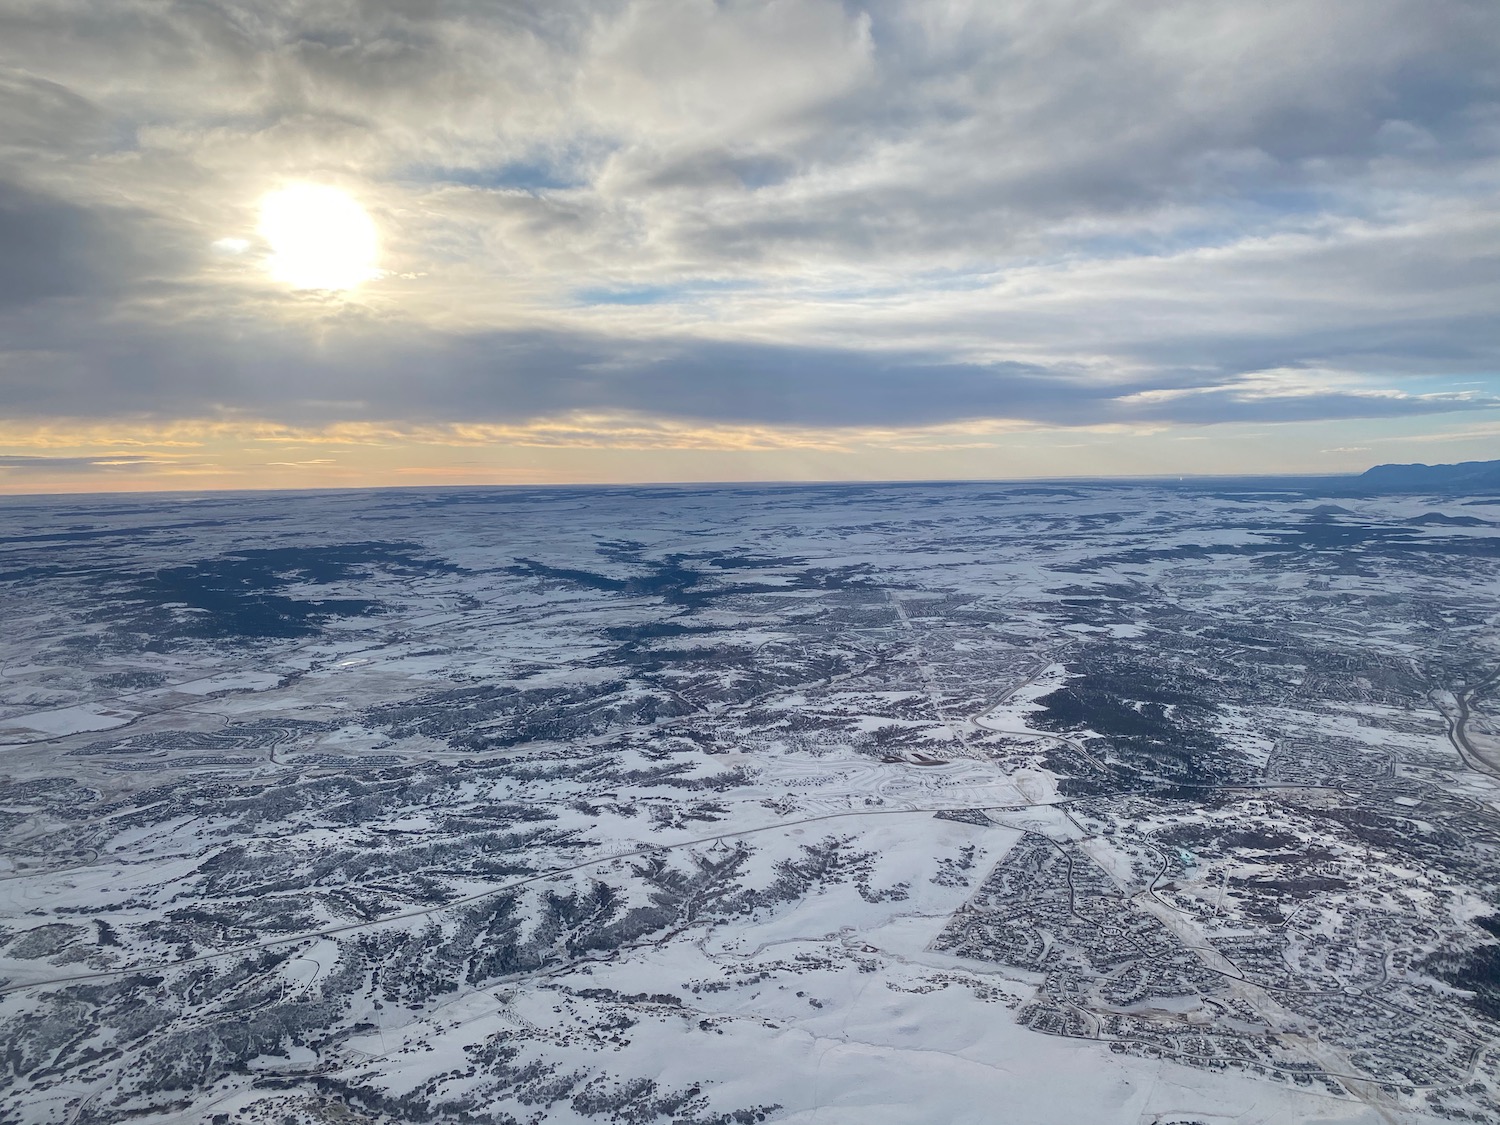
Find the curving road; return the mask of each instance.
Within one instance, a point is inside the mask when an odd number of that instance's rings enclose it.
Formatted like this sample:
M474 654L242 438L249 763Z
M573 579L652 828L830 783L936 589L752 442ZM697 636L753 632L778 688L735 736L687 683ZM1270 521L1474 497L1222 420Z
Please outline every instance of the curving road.
M1471 712L1471 703L1500 680L1500 669L1485 679L1454 693L1457 705L1457 714L1450 714L1446 708L1440 707L1448 723L1448 738L1466 765L1475 770L1500 779L1500 751L1477 748L1468 737L1467 728Z

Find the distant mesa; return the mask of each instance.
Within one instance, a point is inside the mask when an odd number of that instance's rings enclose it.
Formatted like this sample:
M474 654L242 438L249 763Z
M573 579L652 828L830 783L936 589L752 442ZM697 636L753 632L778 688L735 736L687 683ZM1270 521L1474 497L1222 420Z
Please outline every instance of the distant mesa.
M1356 514L1345 507L1333 504L1320 504L1309 508L1293 509L1294 513L1307 515L1317 518L1327 519L1331 517L1343 515L1352 516Z
M1500 490L1500 459L1445 465L1408 464L1382 464L1369 469L1357 478L1358 483L1371 491L1388 492L1466 492Z
M1438 512L1428 512L1421 516L1405 520L1400 522L1410 526L1460 526L1467 527L1490 526L1490 521L1472 516L1453 516Z

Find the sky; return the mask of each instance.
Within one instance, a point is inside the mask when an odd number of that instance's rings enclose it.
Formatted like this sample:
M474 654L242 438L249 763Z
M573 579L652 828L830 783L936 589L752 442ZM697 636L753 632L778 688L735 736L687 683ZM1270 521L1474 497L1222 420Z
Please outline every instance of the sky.
M0 0L0 492L583 482L994 478L1358 471L1376 463L1500 458L1500 5L1493 0L954 0L861 3L851 0Z

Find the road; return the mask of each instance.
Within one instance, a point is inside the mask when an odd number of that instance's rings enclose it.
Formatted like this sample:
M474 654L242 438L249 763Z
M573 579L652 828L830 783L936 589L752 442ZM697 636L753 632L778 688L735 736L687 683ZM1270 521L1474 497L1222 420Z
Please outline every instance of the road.
M1017 692L1030 685L1056 663L1063 650L1050 657L1026 678L1009 689L984 712L972 720L974 724L989 731L1036 740L1058 742L1066 745L1093 767L1103 773L1108 774L1108 768L1097 759L1078 741L1062 735L1015 728L1002 727L993 722L990 718L994 711L1005 705Z
M1440 707L1448 723L1448 738L1467 766L1500 779L1500 751L1478 749L1469 739L1467 731L1471 703L1500 679L1500 669L1488 677L1476 684L1469 685L1454 693L1457 705L1457 714L1450 714L1448 709Z
M900 599L887 589L886 598L894 608L903 631L911 635L914 651L914 661L936 716L948 729L951 739L960 746L965 756L983 760L984 756L970 747L960 724L955 723L947 716L936 678L923 653L920 636L911 621Z

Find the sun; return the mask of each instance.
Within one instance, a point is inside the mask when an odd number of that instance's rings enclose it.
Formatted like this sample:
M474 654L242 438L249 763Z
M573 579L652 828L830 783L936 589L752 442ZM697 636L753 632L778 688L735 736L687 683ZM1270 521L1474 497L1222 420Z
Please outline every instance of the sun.
M262 200L259 231L273 250L267 265L272 277L297 289L348 290L375 276L378 248L377 228L363 207L346 192L328 185L296 184L271 193Z

